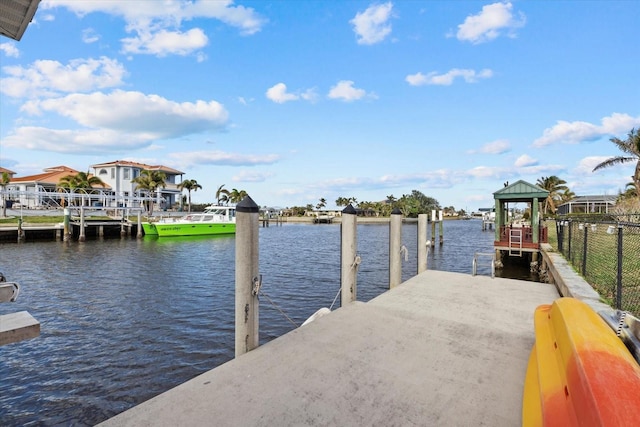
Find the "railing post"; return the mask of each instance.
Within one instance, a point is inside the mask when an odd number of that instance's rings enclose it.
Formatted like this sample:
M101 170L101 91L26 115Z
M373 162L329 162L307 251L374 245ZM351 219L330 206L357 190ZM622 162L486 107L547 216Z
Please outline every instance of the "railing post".
M359 262L357 255L357 226L356 211L350 203L342 212L341 233L341 306L345 307L348 303L356 301L357 291L357 269Z
M259 346L259 308L258 297L260 281L259 272L259 206L247 195L236 207L236 241L235 256L236 260L235 279L235 358Z
M402 273L401 245L402 229L402 213L397 207L391 212L389 238L389 289L393 288L401 283Z
M419 274L427 270L427 228L428 214L419 214L418 217L417 240L417 255L418 259L417 268L417 273Z

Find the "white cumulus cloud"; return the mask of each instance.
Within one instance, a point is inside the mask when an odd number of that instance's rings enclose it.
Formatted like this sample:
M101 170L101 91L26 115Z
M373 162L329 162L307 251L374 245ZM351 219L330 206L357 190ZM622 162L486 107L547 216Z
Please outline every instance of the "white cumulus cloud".
M367 92L363 89L355 88L354 86L354 82L349 80L342 80L332 87L331 88L327 96L331 99L338 99L347 102L355 101L367 96Z
M514 164L514 166L518 168L525 167L535 166L539 164L538 160L537 160L526 154L524 154L517 158Z
M250 35L260 31L267 21L251 8L234 4L232 0L219 1L197 0L192 1L170 0L163 0L160 8L158 1L89 1L67 0L44 0L39 7L43 12L58 8L66 8L80 17L92 13L102 13L122 18L125 22L124 29L133 36L122 39L124 53L148 54L160 56L173 55L186 55L207 45L208 39L201 28L183 29L184 23L196 20L214 19L239 29L241 34Z
M295 101L301 98L297 95L292 93L288 93L286 84L282 83L278 83L266 91L266 97L272 101L281 104L290 101Z
M524 26L526 19L523 13L519 13L516 18L512 12L513 5L509 2L499 2L483 6L482 11L476 15L468 16L463 23L458 26L458 30L455 37L462 41L468 41L475 44L481 43L493 40L506 31L509 36L514 36L516 29Z
M492 70L488 69L484 69L478 72L470 69L462 69L454 68L443 74L439 74L436 72L431 72L425 75L420 72L412 75L408 75L405 79L411 86L432 85L443 85L447 86L452 84L456 78L461 78L468 83L474 83L481 79L489 78L493 76Z
M9 57L13 57L15 58L19 57L20 52L19 51L15 44L11 43L0 43L0 51L4 52L5 55Z
M578 121L571 122L560 120L552 127L545 129L542 136L536 139L533 143L533 147L543 147L555 143L576 143L595 140L607 136L615 136L627 133L630 129L640 126L640 116L634 117L627 114L617 113L613 113L611 116L605 117L601 120L601 125L599 126L588 122Z
M8 96L17 98L39 96L53 96L61 93L82 92L93 90L121 86L127 73L123 65L116 60L105 57L95 59L79 59L71 60L67 65L53 60L37 60L27 67L17 66L3 67L4 76L0 80L0 91Z
M382 4L372 5L363 12L358 12L354 18L350 22L357 37L357 44L369 45L381 42L391 33L392 27L388 20L392 17L393 4L390 2Z

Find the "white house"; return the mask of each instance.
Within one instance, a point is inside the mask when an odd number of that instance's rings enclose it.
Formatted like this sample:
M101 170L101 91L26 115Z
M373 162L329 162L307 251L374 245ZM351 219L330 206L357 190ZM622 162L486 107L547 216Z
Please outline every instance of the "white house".
M179 201L181 191L177 185L182 182L183 172L177 170L166 166L158 165L148 165L131 161L119 160L110 162L91 165L92 174L102 180L113 192L115 198L122 198L124 204L129 197L137 196L137 186L132 180L138 177L143 170L159 171L165 174L166 178L165 183L165 188L159 187L156 192L156 202L160 208L169 208Z

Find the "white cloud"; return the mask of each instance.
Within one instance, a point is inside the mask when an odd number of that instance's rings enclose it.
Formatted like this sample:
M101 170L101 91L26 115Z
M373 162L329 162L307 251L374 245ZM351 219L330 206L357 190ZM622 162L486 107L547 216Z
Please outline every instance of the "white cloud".
M514 164L514 166L517 168L535 166L539 164L538 160L533 158L530 156L526 154L524 154L517 158Z
M280 156L275 154L258 155L256 154L251 155L235 153L231 153L220 151L196 151L194 152L182 152L170 153L169 156L178 162L189 166L194 165L215 165L238 166L245 166L266 165L273 164L280 160Z
M103 128L126 132L130 132L158 139L175 137L215 129L223 129L228 119L228 114L222 105L215 101L202 101L177 103L157 95L147 95L140 92L117 90L108 94L97 92L89 94L73 94L65 97L48 99L40 101L31 101L25 104L24 110L34 114L44 111L57 113L58 115L70 118L82 125L91 128Z
M500 178L505 176L505 172L504 168L492 167L481 166L477 166L467 171L466 173L471 176L475 178Z
M365 90L353 87L354 81L342 80L332 87L331 88L327 96L331 99L339 99L347 102L356 101L368 95Z
M488 69L484 69L478 72L470 69L460 69L454 68L444 74L439 74L436 72L431 72L425 75L420 72L412 75L408 75L405 79L411 86L432 85L451 85L458 76L463 79L468 83L474 83L481 79L489 78L493 76L492 70Z
M270 172L248 171L245 170L236 175L232 177L232 182L263 182L274 175L274 174Z
M284 103L290 101L294 101L299 99L298 95L290 93L287 93L287 86L283 83L278 83L266 91L266 97L274 102L279 103Z
M556 125L550 128L545 129L542 136L533 142L533 147L543 147L555 143L576 143L595 140L606 136L626 134L632 128L640 126L640 116L634 117L627 114L613 113L611 116L602 118L600 127L591 123L580 121L569 122L561 120L557 121Z
M579 161L578 165L576 167L573 171L575 175L584 175L591 174L596 166L606 160L610 158L610 156L587 156ZM614 172L620 172L615 168L610 168L609 171ZM602 169L603 172L608 169Z
M17 47L12 43L0 43L0 51L4 52L5 55L9 57L13 57L15 58L19 57L20 53Z
M510 37L515 35L515 29L522 27L526 21L524 14L520 13L517 19L512 13L512 4L509 2L499 2L483 6L482 11L476 15L469 16L465 19L464 23L459 25L456 35L459 40L464 41L468 41L474 44L490 41L500 36L503 31L507 32Z
M126 31L134 36L122 39L124 52L131 53L151 54L161 56L172 54L186 55L206 45L208 39L201 28L182 30L183 23L196 19L215 19L240 30L243 35L256 34L267 22L251 8L233 5L233 1L195 1L163 0L160 8L157 1L106 1L44 0L39 7L43 11L50 10L59 7L67 8L78 16L83 16L90 13L103 13L124 18Z
M150 139L141 134L124 134L110 129L86 130L61 130L30 126L17 128L15 132L3 138L3 145L9 147L59 153L99 154L108 152L139 149L149 145Z
M51 60L37 60L28 67L16 66L3 67L4 74L8 76L0 79L0 89L3 94L16 98L39 96L52 96L60 93L84 91L120 86L126 73L125 67L116 60L105 57L97 59L79 59L71 60L67 65Z
M510 151L511 147L509 141L502 139L504 140L498 140L488 143L481 147L480 152L487 154L502 154L506 152Z
M88 28L82 31L82 41L85 43L89 44L94 43L100 40L100 36L91 28Z
M382 41L391 33L392 27L388 22L392 15L393 4L388 2L383 4L373 5L367 8L364 12L359 13L349 22L353 25L353 29L356 34L358 44L371 45Z
M149 54L161 57L169 55L176 55L185 56L204 47L208 44L208 38L200 28L194 28L186 32L162 30L155 32L143 31L139 31L136 37L122 39L124 53L143 54Z

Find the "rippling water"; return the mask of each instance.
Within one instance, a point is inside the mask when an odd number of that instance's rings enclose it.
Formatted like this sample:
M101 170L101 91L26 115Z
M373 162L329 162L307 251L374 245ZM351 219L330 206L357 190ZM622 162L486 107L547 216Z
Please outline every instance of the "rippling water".
M41 334L38 338L0 347L0 422L3 426L42 425L93 425L234 358L234 280L235 237L219 237L112 240L64 243L48 242L0 245L0 269L9 281L20 282L21 292L17 303L0 304L0 315L27 309L41 324ZM264 343L293 329L320 308L331 306L340 287L340 225L283 224L260 229L260 268L265 296L260 298L260 342ZM470 273L474 251L492 251L493 232L482 232L479 221L449 221L444 223L444 245L433 248L428 261L428 269ZM357 230L358 252L362 259L357 280L357 300L367 301L388 289L388 224L359 224ZM409 249L409 260L403 263L403 281L416 274L417 224L404 224L402 243ZM488 265L478 271L488 275Z

